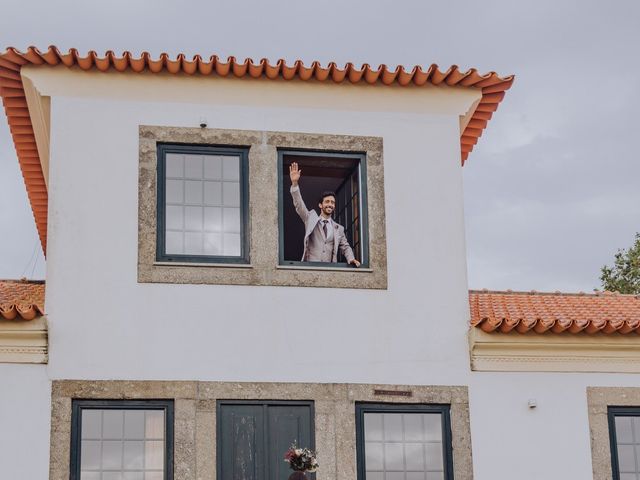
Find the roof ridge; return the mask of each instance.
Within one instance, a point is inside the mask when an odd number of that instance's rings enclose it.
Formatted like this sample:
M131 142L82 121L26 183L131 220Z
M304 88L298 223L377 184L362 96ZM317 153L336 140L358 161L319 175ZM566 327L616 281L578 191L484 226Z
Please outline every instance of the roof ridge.
M634 297L640 299L640 294L624 294L619 292L611 291L580 292L542 291L530 290L532 291L504 290L474 289L469 289L469 294L485 294L508 295L550 296L566 296L589 297L608 297L612 296L619 297Z

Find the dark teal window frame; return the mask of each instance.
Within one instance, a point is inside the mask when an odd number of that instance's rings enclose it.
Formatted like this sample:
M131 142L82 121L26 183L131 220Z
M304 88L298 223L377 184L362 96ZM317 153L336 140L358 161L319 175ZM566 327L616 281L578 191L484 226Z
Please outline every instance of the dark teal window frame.
M360 215L360 229L362 258L358 259L361 263L361 268L369 268L370 264L369 255L368 210L367 183L367 165L366 152L313 150L301 149L278 148L277 174L278 178L278 221L279 243L279 266L305 266L331 268L352 268L347 262L328 263L324 262L308 262L289 260L284 260L284 232L283 203L288 192L284 192L284 177L285 173L283 168L285 155L294 155L312 157L330 157L350 159L355 159L359 161Z
M450 414L450 405L446 404L408 404L386 403L368 403L360 402L356 404L356 447L357 469L357 480L366 480L366 476L364 430L364 413L437 413L441 415L442 422L443 459L444 473L444 480L454 480L453 467L452 436Z
M72 399L70 466L70 480L81 480L81 443L82 411L86 409L96 409L103 410L107 409L126 410L163 410L165 414L165 445L164 480L173 480L174 460L174 400L100 400Z
M248 147L237 147L225 146L157 143L157 226L156 261L161 262L208 263L233 264L250 264L249 213L249 174ZM167 153L186 154L219 155L240 156L240 200L241 218L240 222L241 254L237 256L219 256L172 254L166 254L165 245L166 224L165 219L166 177L166 157Z
M615 423L615 417L640 417L640 407L631 407L627 406L625 407L609 406L607 410L609 431L610 446L612 473L612 480L620 480L619 462L618 455L618 447Z

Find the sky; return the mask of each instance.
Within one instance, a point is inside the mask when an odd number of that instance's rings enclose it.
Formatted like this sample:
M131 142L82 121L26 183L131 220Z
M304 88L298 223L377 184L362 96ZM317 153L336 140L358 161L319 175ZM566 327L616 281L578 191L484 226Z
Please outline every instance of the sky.
M0 51L9 46L24 49L32 44L43 50L52 43L62 50L134 52L177 53L294 60L363 64L458 66L516 76L516 80L463 169L469 287L476 288L551 291L589 291L599 287L600 266L611 262L617 249L629 247L640 228L640 155L636 149L636 122L640 108L640 3L636 0L451 1L447 2L393 0L265 1L256 0L208 1L112 0L108 2L4 0L0 20ZM0 122L0 278L44 278L46 268L5 117Z

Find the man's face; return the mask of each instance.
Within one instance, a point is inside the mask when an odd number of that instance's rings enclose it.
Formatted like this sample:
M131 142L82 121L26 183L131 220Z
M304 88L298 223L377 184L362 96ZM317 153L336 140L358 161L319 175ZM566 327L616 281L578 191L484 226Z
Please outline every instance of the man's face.
M320 209L322 213L327 216L331 216L335 209L335 198L332 196L327 196L323 198L322 203L319 204Z

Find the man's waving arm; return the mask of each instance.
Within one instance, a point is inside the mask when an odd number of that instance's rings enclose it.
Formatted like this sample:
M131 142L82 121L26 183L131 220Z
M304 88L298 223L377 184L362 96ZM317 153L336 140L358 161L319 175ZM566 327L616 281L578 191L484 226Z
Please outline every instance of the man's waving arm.
M309 216L309 211L306 206L302 198L298 182L300 178L301 174L301 170L296 162L294 162L289 166L289 170L291 182L292 185L290 190L293 200L295 209L299 216L305 224Z

